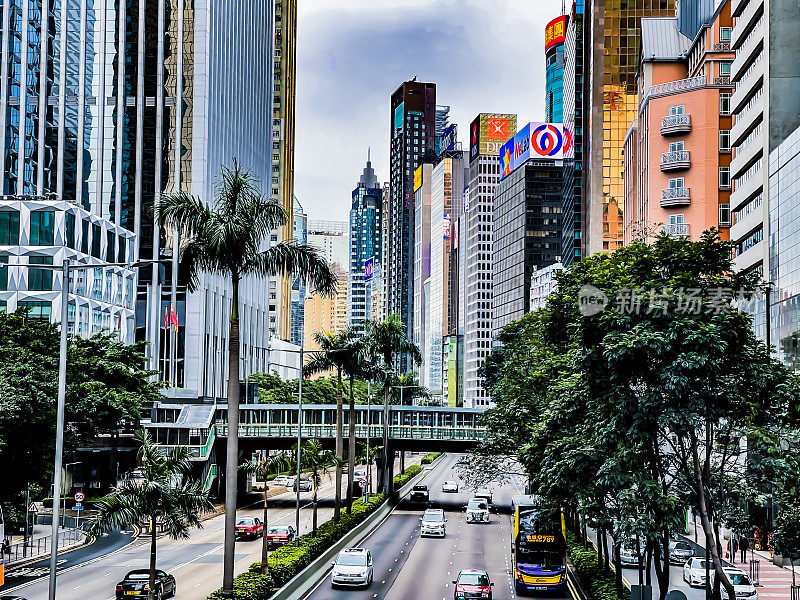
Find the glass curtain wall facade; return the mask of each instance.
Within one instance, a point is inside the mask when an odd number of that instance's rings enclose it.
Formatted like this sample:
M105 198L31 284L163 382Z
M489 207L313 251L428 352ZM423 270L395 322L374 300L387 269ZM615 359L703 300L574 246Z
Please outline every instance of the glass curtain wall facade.
M291 312L291 343L299 346L302 344L304 323L304 303L307 290L307 286L304 280L296 276L292 281ZM294 202L293 219L294 226L293 229L293 238L298 244L307 245L308 241L307 231L308 219L301 204L295 196Z
M638 104L636 79L641 41L641 18L646 17L676 17L675 0L586 0L591 9L587 24L591 27L589 38L589 77L584 79L584 94L592 98L588 136L592 141L589 162L584 161L586 192L583 235L584 255L600 251L613 251L623 244L623 221L622 210L624 205L623 148L630 122L637 116Z
M5 194L51 195L92 215L75 222L81 246L76 251L105 261L121 254L112 241L135 236L137 243L125 260L161 258L161 268L139 268L135 300L135 338L149 340L149 365L177 387L186 387L201 396L223 397L227 341L226 317L230 296L227 281L204 275L197 293L190 294L172 266L178 237L153 225L153 202L162 194L184 191L210 201L221 166L236 156L262 182L268 181L269 166L272 5L268 0L216 2L208 0L48 0L6 0L0 20L3 65L0 74L0 144ZM247 281L242 287L242 377L266 352L266 341L255 332L268 316L260 283ZM178 318L178 331L165 330L162 323L171 305ZM241 33L242 43L231 46L229 37Z

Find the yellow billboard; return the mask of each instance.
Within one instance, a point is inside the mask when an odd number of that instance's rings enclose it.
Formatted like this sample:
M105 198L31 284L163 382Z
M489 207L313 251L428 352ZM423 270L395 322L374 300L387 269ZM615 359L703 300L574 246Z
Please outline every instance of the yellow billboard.
M414 185L413 189L415 193L422 185L422 164L414 171Z

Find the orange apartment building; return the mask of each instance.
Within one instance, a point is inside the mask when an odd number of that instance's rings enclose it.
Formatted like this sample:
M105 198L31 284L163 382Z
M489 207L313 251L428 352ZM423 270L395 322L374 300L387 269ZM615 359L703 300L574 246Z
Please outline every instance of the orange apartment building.
M692 40L680 32L677 18L642 18L642 50L638 75L639 113L628 130L624 150L624 212L623 237L625 245L640 236L650 240L661 231L698 240L703 231L713 227L720 228L722 238L727 239L731 222L730 204L731 182L730 172L732 119L730 98L734 88L730 81L730 68L735 55L730 49L732 23L729 0L724 0Z

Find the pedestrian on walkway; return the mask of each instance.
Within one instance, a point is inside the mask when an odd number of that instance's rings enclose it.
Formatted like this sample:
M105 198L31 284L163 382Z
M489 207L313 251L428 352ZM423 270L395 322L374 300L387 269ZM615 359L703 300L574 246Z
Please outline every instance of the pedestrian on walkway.
M2 554L10 556L11 552L11 546L8 539L4 538L2 542Z
M738 547L738 539L736 536L732 535L730 543L731 543L731 563L735 563Z
M749 547L749 541L746 535L742 535L740 539L739 544L739 548L741 556L741 562L744 563L746 562L746 554Z

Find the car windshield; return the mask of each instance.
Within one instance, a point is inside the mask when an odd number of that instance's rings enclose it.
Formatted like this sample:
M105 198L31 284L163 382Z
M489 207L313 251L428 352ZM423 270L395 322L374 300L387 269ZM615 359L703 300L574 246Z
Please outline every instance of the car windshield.
M241 518L237 520L236 524L239 525L253 525L255 522L253 518Z
M688 543L684 542L679 542L675 544L674 548L678 550L691 550L691 546Z
M705 569L708 565L707 561L703 560L694 561L693 568L698 569Z
M149 580L149 571L134 571L126 574L126 579L131 580Z
M727 573L731 584L735 586L750 586L751 582L747 576L741 573Z
M486 502L470 501L468 505L469 510L470 509L486 509L487 507Z
M490 584L488 576L484 574L472 573L462 573L459 577L458 584L465 585L488 586Z
M557 571L564 568L564 557L561 553L544 550L526 550L523 548L519 548L517 558L517 562L521 564L540 565L546 571Z
M341 566L362 566L366 565L366 556L363 554L341 554L338 559L337 564Z
M439 513L427 513L423 515L423 521L430 522L443 522L444 518L443 514Z
M270 527L268 531L268 533L279 534L286 534L288 531L288 527Z
M427 486L425 485L415 485L413 488L414 491L427 491Z

